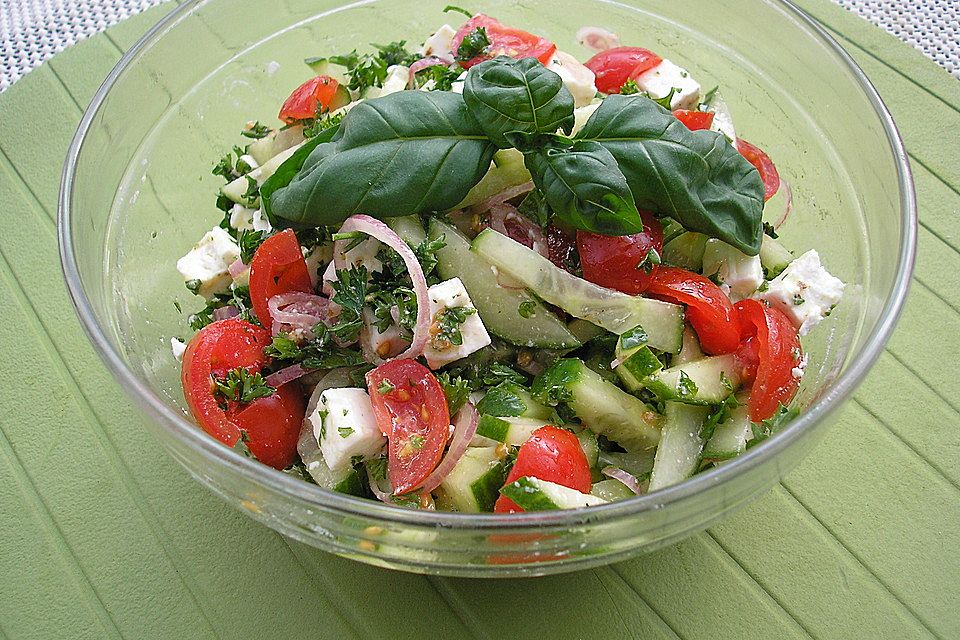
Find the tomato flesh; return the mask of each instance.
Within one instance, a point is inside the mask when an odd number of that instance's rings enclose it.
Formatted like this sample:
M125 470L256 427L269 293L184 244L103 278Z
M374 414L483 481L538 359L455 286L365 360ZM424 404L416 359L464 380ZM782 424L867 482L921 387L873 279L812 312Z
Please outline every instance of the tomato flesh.
M528 440L519 449L515 463L505 481L505 486L522 477L528 476L555 483L586 493L591 491L591 476L589 464L576 436L570 432L554 426L545 426L533 432ZM517 504L502 494L496 501L494 511L498 513L513 513L524 511Z
M627 81L635 78L662 63L662 58L647 49L636 47L616 47L597 53L584 64L595 74L595 85L600 92L608 94L616 94Z
M624 236L609 236L583 231L577 231L576 240L583 276L587 280L596 284L634 295L641 293L647 288L651 275L659 268L654 265L648 270L637 268L646 259L651 250L661 253L663 245L662 225L652 213L640 210L644 230L640 233Z
M249 286L251 301L257 317L264 326L269 328L272 320L269 310L268 302L273 296L291 292L312 292L313 288L308 269L295 234L290 228L268 238L259 246L250 263Z
M546 66L556 50L556 45L550 41L525 31L509 27L490 17L483 14L476 14L471 18L457 31L452 40L451 49L456 54L465 36L480 27L484 28L490 45L484 53L468 60L459 62L462 68L467 69L479 63L501 55L517 59L536 58Z
M748 403L750 418L754 423L773 417L780 405L788 405L798 389L800 380L793 375L793 369L797 367L802 357L802 352L798 332L789 318L779 309L768 307L758 300L748 299L736 303L735 308L739 322L744 346L738 352L738 360L747 361L751 358L750 352L755 352L755 372Z
M651 277L646 290L647 295L665 301L686 305L686 318L696 332L704 351L709 354L724 354L733 352L738 348L740 333L740 326L728 297L717 285L702 275L677 267L662 265Z
M235 446L242 429L248 436L247 447L258 460L273 467L281 469L290 465L296 457L296 444L304 417L305 407L302 395L294 382L283 386L271 395L246 404L226 400L226 409L220 404L224 402L213 394L213 377L224 378L230 370L242 367L253 373L259 372L270 360L263 354L263 348L272 342L269 331L238 318L231 318L212 323L197 333L188 345L183 357L181 381L188 408L198 423L207 433L229 446Z
M709 130L714 120L715 114L711 112L692 110L678 109L673 111L673 115L690 130Z
M449 435L450 415L443 389L431 371L415 360L401 359L385 363L366 373L366 380L377 424L388 440L388 478L396 496L408 493L420 486L439 463Z
M322 75L309 79L292 92L283 104L277 118L287 124L292 124L302 120L316 118L319 110L328 110L333 101L340 83L335 79L329 76Z
M738 151L758 170L764 186L764 199L768 200L778 191L781 181L777 170L773 162L767 154L760 148L744 140L738 138L735 145Z

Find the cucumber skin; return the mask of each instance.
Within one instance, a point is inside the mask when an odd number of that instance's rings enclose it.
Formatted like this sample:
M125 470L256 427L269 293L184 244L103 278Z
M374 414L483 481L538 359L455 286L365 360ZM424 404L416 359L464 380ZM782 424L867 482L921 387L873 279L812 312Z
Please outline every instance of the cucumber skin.
M736 390L739 383L739 377L736 373L733 356L726 355L722 356L710 356L661 371L645 380L643 385L661 400L696 405L709 405L721 402ZM697 391L685 396L679 388L679 372L693 371L689 376L690 380L697 385ZM705 366L707 376L716 375L716 380L703 380L698 366ZM720 376L721 372L729 378L732 388L723 387ZM676 372L678 379L676 384L669 381ZM708 388L707 384L714 388Z
M549 420L552 416L552 410L536 401L528 391L516 383L505 382L488 390L486 394L477 405L478 412L497 417L519 417ZM524 408L518 411L504 411L500 396L515 397Z
M525 476L501 488L500 493L513 501L525 511L532 511L555 510L567 508L578 508L606 503L605 499L589 494L582 494L576 490L532 477ZM582 504L571 504L565 505L559 504L548 494L547 487L557 494L557 498L564 498L568 495Z
M492 512L501 487L505 481L508 471L507 465L502 461L481 476L476 480L470 484L470 490L481 512Z
M637 391L643 388L645 379L663 369L663 365L649 347L643 346L638 349L618 366L614 370L629 391Z
M709 410L705 407L698 407L676 403L668 403L667 407L662 439L655 458L650 480L649 491L653 491L679 482L693 475L700 461L704 442L698 435Z
M475 205L509 188L523 184L531 180L531 175L524 162L522 154L514 149L503 149L495 152L491 167L478 184L473 187L464 198L454 209L461 209Z
M759 257L764 270L766 279L772 279L779 275L795 257L785 247L776 240L764 234L762 239Z
M498 459L494 447L471 447L464 455L448 476L440 485L443 490L457 508L463 512L491 511L499 489L507 476L504 462ZM482 470L478 475L467 475Z

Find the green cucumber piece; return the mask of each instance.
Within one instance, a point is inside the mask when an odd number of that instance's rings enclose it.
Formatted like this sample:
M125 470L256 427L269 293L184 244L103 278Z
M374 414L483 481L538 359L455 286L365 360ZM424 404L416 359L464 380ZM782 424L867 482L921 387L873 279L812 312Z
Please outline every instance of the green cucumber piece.
M554 412L548 407L535 400L531 393L516 383L505 382L488 390L476 407L479 413L499 417L520 417L541 420L549 420Z
M333 63L324 57L312 57L304 59L304 63L318 76L325 75L333 78L342 86L346 85L350 82L345 73L345 67Z
M660 444L657 449L648 490L653 491L679 482L693 475L699 464L704 443L700 435L700 430L709 412L708 408L668 402L665 408L665 417Z
M620 334L639 325L645 329L650 347L676 354L681 347L683 324L683 310L680 306L652 299L629 295L601 287L577 277L558 267L535 251L491 229L486 229L473 240L471 250L513 277L544 300L561 308L573 316L586 320L616 334Z
M384 221L401 239L413 248L415 248L427 239L427 235L419 216L415 215L392 217L388 218Z
M673 359L672 364L674 366L685 364L697 360L702 359L705 355L701 348L698 337L693 329L688 325L684 331L681 350Z
M479 417L476 434L512 446L519 446L526 442L535 430L548 425L547 421L539 419L516 417L500 417L484 414Z
M588 466L592 469L597 467L599 455L599 449L597 435L589 429L584 429L576 434L588 463Z
M699 273L702 268L703 256L708 236L694 232L685 232L672 239L664 244L661 259L663 263L679 267Z
M670 218L662 218L661 220L663 240L662 241L664 245L669 244L674 239L682 234L686 233L686 229L678 222Z
M579 508L607 503L604 499L591 494L586 494L559 484L538 479L534 477L524 476L500 489L500 493L514 502L525 511L536 511Z
M566 325L568 329L582 344L586 344L591 341L607 333L606 330L582 319L575 318Z
M489 198L508 189L531 181L531 176L524 163L523 155L518 150L510 148L497 151L494 155L491 167L478 184L473 187L464 198L454 209L462 209L480 203Z
M631 453L599 451L598 466L601 469L610 466L616 467L624 470L641 480L648 477L652 469L655 456L655 449L650 449Z
M596 482L592 486L590 494L610 502L635 497L634 492L621 482L614 479L607 479Z
M245 175L232 181L221 188L221 193L232 201L245 206L254 207L258 206L259 198L252 202L247 201L244 197L249 185L247 178L253 179L258 185L262 185L280 166L285 161L292 156L303 143L300 143L277 154L264 164Z
M746 400L744 397L742 403L731 411L728 419L716 427L713 434L704 447L703 458L715 461L726 460L737 456L745 451L747 442L753 437L752 425Z
M663 364L648 346L643 346L637 350L614 369L620 380L629 391L635 392L643 388L646 379L663 369Z
M629 451L649 449L656 446L659 440L662 417L642 401L620 389L615 384L608 382L578 359L570 358L560 360L535 379L532 389L535 398L548 405L555 405L565 401L587 428L596 433L616 442Z
M358 496L365 496L368 492L365 476L361 478L360 474L356 468L351 468L341 471L333 471L327 466L318 450L315 456L310 456L308 460L304 460L305 467L308 473L319 486L332 491Z
M775 278L793 261L794 257L785 247L776 240L764 234L762 240L759 256L767 280Z
M445 495L459 511L466 512L492 511L498 492L506 477L506 469L497 453L497 447L471 447L466 451L457 464L440 485Z
M470 250L470 241L453 226L434 218L429 224L429 235L432 240L443 236L446 243L445 247L437 251L437 271L444 280L459 276L487 330L505 340L517 345L543 349L570 349L580 347L581 343L567 328L566 324L527 291L520 289L508 289L499 285L491 263Z
M717 356L710 356L660 371L644 381L644 386L655 394L660 400L700 405L716 404L722 401L737 389L740 381L733 354Z

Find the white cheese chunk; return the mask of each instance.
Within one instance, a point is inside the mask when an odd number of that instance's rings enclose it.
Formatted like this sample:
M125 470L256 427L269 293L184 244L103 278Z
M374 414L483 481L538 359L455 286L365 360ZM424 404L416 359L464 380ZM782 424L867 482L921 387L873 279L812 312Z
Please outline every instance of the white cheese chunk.
M375 314L369 307L365 307L362 312L362 318L363 326L361 330L360 339L364 346L366 351L376 353L379 357L384 359L392 357L402 352L409 345L409 341L402 336L399 329L395 324L390 324L382 334L377 325Z
M240 204L235 204L230 210L230 216L229 223L231 227L237 230L253 230L253 217L257 210L245 207Z
M174 357L178 362L182 362L183 355L186 349L186 344L178 338L174 337L170 339L171 350Z
M467 73L465 70L451 85L451 91L455 93L462 94L464 88L465 80Z
M331 388L321 392L316 409L308 418L327 466L333 471L343 471L352 467L351 460L357 457L365 460L378 456L382 451L387 441L377 425L369 396L365 390L357 388Z
M759 256L748 256L737 249L717 239L711 239L706 242L704 253L702 273L707 276L715 275L719 281L728 287L731 300L736 301L747 297L756 291L763 281L763 271Z
M323 275L323 293L329 297L333 296L333 290L329 283L337 281L335 262L339 260L342 265L340 269L347 269L362 266L366 267L368 273L378 272L382 270L383 264L377 257L381 244L377 239L368 238L347 251L339 251L339 255L335 255L336 260L332 259ZM343 246L349 246L351 242L344 242Z
M577 134L585 125L588 120L599 107L603 100L595 99L585 106L575 108L574 113L574 123L572 131L572 135Z
M722 133L733 144L736 140L736 133L731 112L728 105L719 92L716 92L710 105L710 110L714 112L714 118L709 129Z
M692 109L696 107L700 98L700 85L689 74L686 70L676 65L667 59L663 59L661 63L645 72L636 78L636 83L640 90L645 92L652 98L662 98L668 95L671 90L676 90L671 100L671 109Z
M386 96L406 89L409 81L409 67L402 65L392 65L387 70L387 74L381 87L370 87L364 94L364 98L369 99Z
M315 246L305 253L304 257L313 287L316 287L320 279L320 269L332 260L332 243L324 243Z
M420 53L422 57L434 56L442 58L453 58L452 43L456 30L448 24L444 24L423 43Z
M752 296L780 309L793 321L801 336L806 335L810 329L827 316L840 300L845 286L843 282L829 273L822 265L818 253L814 250L810 250L792 261L781 274L769 282L767 290Z
M239 247L227 231L219 227L215 227L206 233L191 251L177 261L177 269L186 282L199 281L199 285L196 290L198 294L208 298L217 293L225 292L233 281L227 268L240 256Z
M253 211L251 225L253 230L268 233L273 232L273 227L267 219L261 207Z
M472 303L467 292L459 278L453 278L429 287L428 293L431 323L430 338L424 350L424 355L431 369L436 369L444 365L465 357L490 344L491 339ZM457 346L440 335L440 325L447 310L462 307L472 310L458 327L463 342Z
M595 74L588 68L571 55L558 49L549 60L546 67L560 76L565 87L569 90L573 97L575 107L581 107L587 105L596 97Z

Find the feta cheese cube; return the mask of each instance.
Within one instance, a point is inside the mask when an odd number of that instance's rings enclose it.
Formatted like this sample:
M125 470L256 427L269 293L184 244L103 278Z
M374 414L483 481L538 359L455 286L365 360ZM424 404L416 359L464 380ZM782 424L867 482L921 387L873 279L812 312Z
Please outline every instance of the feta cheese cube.
M465 80L467 73L465 70L451 85L451 91L455 93L462 94L464 88Z
M272 232L273 228L264 213L262 207L254 210L251 223L253 230L268 233Z
M245 207L240 204L235 204L230 210L230 216L229 223L231 227L237 230L253 230L253 215L258 210Z
M173 356L178 362L182 362L183 355L186 349L186 344L178 338L174 337L170 339L171 349Z
M585 125L588 120L599 107L602 101L598 99L595 99L586 105L581 107L575 108L574 113L574 123L572 131L572 135L577 134Z
M227 231L219 227L215 227L206 233L191 251L177 261L177 269L186 282L199 281L199 285L196 290L196 294L209 298L215 294L225 292L233 281L227 268L240 257L239 247Z
M429 287L428 294L431 321L430 338L424 350L424 355L431 369L436 369L444 365L465 357L490 344L491 339L472 303L467 292L459 278L453 278ZM440 334L440 325L448 309L460 308L460 306L472 310L458 327L463 341L457 346Z
M365 99L369 99L386 96L406 89L409 81L409 67L402 65L392 65L387 70L387 75L383 82L381 87L370 87L364 94Z
M720 282L728 287L731 300L736 301L747 297L756 291L763 281L763 271L759 256L747 256L737 249L719 240L711 239L706 242L704 253L702 273L707 276L711 276L715 274Z
M653 98L662 98L668 95L672 89L676 90L671 100L671 109L692 109L696 107L700 98L701 85L691 78L686 70L676 65L667 59L663 59L661 63L637 77L636 82L639 88Z
M596 97L597 91L595 84L595 74L570 54L557 50L549 60L546 67L560 76L565 87L569 90L573 97L575 107L581 107L587 105Z
M332 258L332 244L328 243L324 243L315 246L306 253L304 257L313 287L316 287L320 279L320 268L330 262Z
M718 91L714 96L709 109L714 112L714 117L710 129L721 133L733 144L736 140L736 133L733 121L732 115L727 104Z
M327 466L333 471L341 471L349 469L352 465L351 460L357 457L366 460L380 455L388 441L377 425L370 398L365 390L357 388L331 388L321 392L316 409L308 418Z
M390 324L382 334L377 326L375 314L369 307L365 307L362 312L362 318L363 326L361 330L360 339L364 346L366 351L377 354L381 358L385 359L399 354L409 345L409 341L402 336L399 329L395 324Z
M763 300L780 309L793 321L801 336L806 335L810 329L827 316L840 300L845 286L843 282L829 273L822 265L818 253L814 250L810 250L792 261L781 274L769 282L767 290L752 296L757 299Z
M432 35L425 41L420 52L422 57L434 56L442 58L453 58L452 43L456 30L448 24L444 24Z
M365 266L369 273L382 271L383 264L377 257L381 244L377 239L368 238L346 252L334 250L334 255L343 265L340 269L347 269L354 267ZM323 293L329 297L333 296L333 291L329 283L337 280L335 261L332 258L323 275ZM350 242L345 242L343 246L349 246Z

